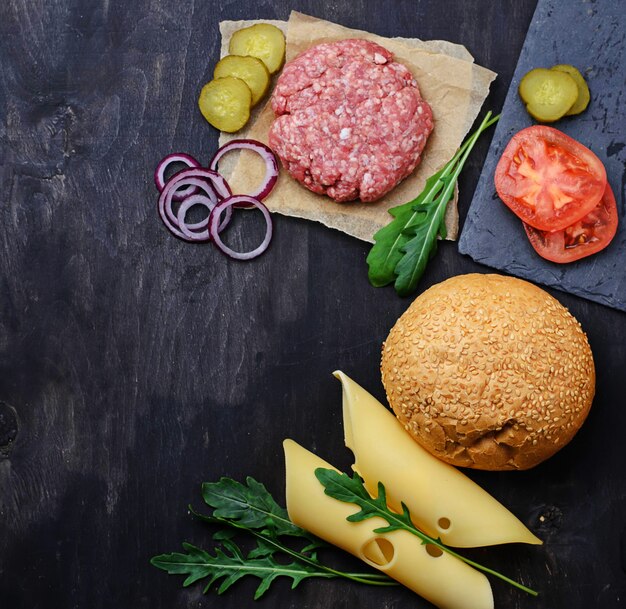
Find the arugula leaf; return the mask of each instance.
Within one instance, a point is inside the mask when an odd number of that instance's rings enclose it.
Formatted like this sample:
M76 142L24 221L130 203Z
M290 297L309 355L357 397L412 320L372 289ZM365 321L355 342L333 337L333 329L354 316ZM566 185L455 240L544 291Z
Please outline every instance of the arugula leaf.
M395 270L397 277L394 284L397 293L401 296L406 296L415 291L418 283L424 272L429 261L436 253L438 235L445 239L445 215L447 202L452 198L452 190L446 198L440 198L441 202L435 201L421 205L425 213L425 217L423 221L408 228L406 232L412 236L401 249L403 256L396 265Z
M417 198L404 204L388 209L389 213L393 216L394 220L379 230L374 236L375 244L370 251L366 260L369 266L368 275L371 284L375 287L382 287L394 282L396 278L396 267L403 257L403 248L411 238L410 228L420 226L426 219L426 209L421 210L416 208L421 205L426 206L428 201L440 191L442 187L441 176L445 167L426 181L425 188Z
M385 533L397 530L405 530L418 537L424 545L431 544L477 569L490 574L533 596L538 596L537 592L491 569L462 556L443 544L440 538L433 538L420 530L413 524L408 507L402 502L402 515L392 511L387 505L385 488L382 482L378 483L378 494L374 499L364 487L362 479L355 472L352 477L331 469L317 468L315 474L318 480L324 487L324 493L342 502L355 504L360 510L347 517L347 521L358 522L374 517L379 517L387 521L387 526L377 528L372 532L379 533Z
M341 578L372 585L386 586L399 584L382 573L353 573L340 571L319 562L316 549L332 547L307 531L290 522L286 510L278 505L264 485L249 477L244 485L226 477L215 483L202 484L202 495L207 505L214 509L210 515L199 514L189 505L190 512L196 517L211 524L223 527L212 536L217 543L214 555L189 543L182 543L186 553L177 552L155 556L150 560L151 564L171 574L187 575L183 585L188 586L202 579L209 579L203 592L207 593L212 584L221 580L217 592L221 594L247 574L262 579L254 598L261 597L277 577L284 576L292 578L292 588L296 587L302 580L310 577ZM235 537L244 533L254 539L256 545L246 556L237 545ZM305 547L298 549L286 544L281 538L297 539L306 543Z
M373 287L381 287L393 282L398 295L405 296L413 292L424 272L428 262L436 252L438 235L445 239L445 213L448 202L452 199L456 182L468 156L482 132L499 119L488 112L478 129L471 135L447 164L427 180L423 191L413 200L389 210L394 219L374 235L374 244L367 257L368 277Z
M246 532L256 538L257 546L248 556L254 558L261 556L268 556L274 553L282 553L317 568L320 572L331 574L331 577L340 577L372 585L397 585L397 583L384 574L374 573L349 573L335 570L318 561L316 551L320 548L332 548L330 545L301 528L294 525L300 532L300 537L307 539L309 543L302 549L296 550L286 545L268 530L255 530L241 525L236 521L224 519L213 516L201 515L189 506L190 512L199 519L212 524L219 524ZM233 536L231 531L218 531L212 538L217 541L230 540Z
M241 524L237 521L224 518L217 517L213 515L205 515L195 511L193 507L189 504L188 508L191 514L200 520L211 524L229 527L231 530L224 529L217 531L213 536L213 540L218 541L229 540L236 536L237 531L247 533L257 539L258 546L255 552L262 552L269 553L277 551L282 551L290 554L294 556L299 555L303 558L308 558L306 555L320 548L327 547L331 547L326 542L312 535L305 530L293 525L300 534L296 535L303 538L310 542L298 552L289 548L269 529L258 530Z
M231 520L249 529L269 529L276 535L288 535L297 537L308 536L308 533L290 521L286 510L278 505L264 485L251 477L246 477L246 485L229 478L222 477L219 482L202 484L202 495L206 504L214 509L213 515L217 518Z
M246 557L232 540L224 540L221 547L216 548L215 556L189 543L182 543L187 553L177 552L156 556L150 560L152 565L166 571L170 574L188 574L182 586L188 586L202 579L209 578L204 590L205 594L213 584L222 579L217 591L220 595L245 575L249 575L259 578L261 581L254 596L255 601L264 594L276 578L284 576L292 579L292 590L303 580L311 577L332 578L334 574L321 572L313 565L300 562L278 563L273 556L252 551Z

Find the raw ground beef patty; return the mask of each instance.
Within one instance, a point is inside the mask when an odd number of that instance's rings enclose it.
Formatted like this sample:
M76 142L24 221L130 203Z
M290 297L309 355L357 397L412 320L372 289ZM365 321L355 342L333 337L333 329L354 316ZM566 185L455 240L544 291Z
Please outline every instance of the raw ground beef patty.
M375 43L358 39L350 39L331 43L320 44L305 51L285 66L272 95L272 107L276 117L269 133L269 144L278 155L287 171L312 192L327 195L337 201L359 200L366 202L375 201L391 190L416 167L433 125L431 108L421 97L416 81L406 67L394 61L389 51Z

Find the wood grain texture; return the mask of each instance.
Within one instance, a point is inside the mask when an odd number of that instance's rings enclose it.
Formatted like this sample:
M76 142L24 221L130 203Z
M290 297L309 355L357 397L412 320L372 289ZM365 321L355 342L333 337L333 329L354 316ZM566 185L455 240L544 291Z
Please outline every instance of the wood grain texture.
M274 243L263 257L246 265L227 260L211 248L187 244L171 237L157 218L152 170L163 155L179 149L206 161L217 137L197 111L196 98L219 53L219 19L287 18L290 8L381 34L449 39L466 45L480 63L500 73L486 106L497 110L503 102L535 3L434 0L381 2L279 1L178 2L173 0L3 0L0 9L0 403L0 607L15 609L222 607L315 608L429 607L406 590L373 590L337 582L305 582L294 592L282 581L260 602L251 601L255 582L243 581L224 597L202 596L200 585L182 591L179 580L148 566L151 555L177 549L183 540L208 547L211 532L186 514L187 503L199 504L199 483L226 475L240 479L252 474L280 498L284 489L281 440L288 435L342 468L351 463L341 432L340 388L330 371L340 367L382 399L378 369L380 346L392 324L408 305L391 290L370 288L366 276L366 244L304 221L277 217ZM518 474L470 473L547 541L542 548L491 548L467 553L541 590L537 601L494 582L497 606L513 609L618 608L625 602L626 453L618 437L625 424L626 319L623 314L555 292L581 321L590 338L598 370L598 395L589 421L569 448L535 470ZM485 269L458 255L455 244L442 244L421 285L421 290L451 275ZM464 218L488 147L488 136L479 143L462 177L460 208ZM260 226L248 216L233 227L234 244L260 236Z

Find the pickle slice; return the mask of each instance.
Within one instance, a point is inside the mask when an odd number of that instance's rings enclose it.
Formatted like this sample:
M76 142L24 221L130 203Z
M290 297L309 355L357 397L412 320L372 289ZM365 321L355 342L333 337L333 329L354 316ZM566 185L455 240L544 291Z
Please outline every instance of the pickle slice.
M232 35L229 46L229 54L234 55L252 56L262 60L271 74L273 74L281 68L285 58L285 38L283 32L278 28L270 24L264 23L260 23L237 31Z
M248 56L227 55L216 64L213 75L215 79L232 76L244 81L251 91L252 97L252 107L267 93L270 83L270 75L264 63L256 57Z
M205 119L216 128L222 131L232 133L242 128L249 121L252 94L249 88L243 80L230 76L215 79L206 84L201 91L198 102L199 107Z
M530 115L542 122L553 122L564 116L570 109L576 101L578 96L578 88L573 78L568 74L561 71L538 68L530 71L522 79L519 86L519 93Z
M551 69L569 74L574 80L578 88L578 96L572 107L566 112L566 116L579 114L587 108L590 100L590 92L587 84L583 76L577 68L568 64L560 64L552 67Z

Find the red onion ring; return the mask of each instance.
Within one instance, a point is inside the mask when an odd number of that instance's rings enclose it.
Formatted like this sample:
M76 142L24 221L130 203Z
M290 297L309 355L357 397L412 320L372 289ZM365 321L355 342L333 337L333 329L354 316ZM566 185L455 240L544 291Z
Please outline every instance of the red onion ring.
M176 218L180 231L186 236L189 241L199 242L208 241L211 239L208 227L208 219L211 212L217 203L217 198L211 198L205 195L199 194L194 194L184 199L179 207ZM197 205L201 205L207 208L209 212L205 220L194 224L186 224L185 217L190 208ZM230 220L232 214L227 214L217 229L219 233L226 227ZM201 227L205 230L193 230L197 227Z
M173 210L173 200L177 190L176 185L164 195L162 194L159 200L159 213L167 228L176 236L184 238L179 230L180 228L177 217ZM203 191L207 197L217 203L217 197L210 184L197 178L189 178L181 180L178 184L180 186L189 186ZM187 226L188 229L195 231L206 229L208 225L208 217L199 222Z
M170 164L177 163L182 163L188 166L189 168L200 167L200 163L191 156L184 153L174 153L167 156L160 161L155 170L154 179L157 189L162 192L167 182L165 179L165 173ZM173 198L176 201L184 199L184 198L197 192L197 188L193 185L184 190L176 193Z
M162 220L170 232L181 239L188 241L198 241L195 237L190 237L181 230L177 215L173 213L172 202L175 194L180 187L191 186L199 188L205 192L207 198L216 201L229 197L231 193L229 186L222 176L210 170L199 168L191 168L182 171L171 178L166 184L159 198L158 205L158 211ZM189 232L199 232L205 229L209 223L209 216L204 220L195 224L185 225ZM223 220L226 224L230 219L230 214ZM225 224L218 228L222 230Z
M268 247L272 237L273 230L271 217L269 211L266 206L257 199L246 195L234 195L220 201L213 209L210 214L208 228L211 238L220 251L230 257L237 260L248 260L256 257L262 254ZM261 244L256 248L248 252L236 252L224 244L219 235L220 220L222 215L229 209L236 206L254 207L258 209L263 215L266 222L266 231L265 236Z
M214 206L218 201L218 197L211 184L198 178L188 178L181 180L180 185L188 185L204 192L205 194L196 193L193 195L205 196L212 201ZM172 204L177 190L175 189L171 199L166 199L165 213L173 225L178 226L178 214L174 213ZM203 230L207 228L208 224L208 217L194 224L186 224L187 228L193 231ZM180 202L183 203L189 197L186 197Z
M258 200L264 199L272 190L278 178L279 172L278 162L273 152L269 147L262 143L251 139L234 139L227 143L218 150L212 159L209 166L210 169L217 172L218 161L227 153L233 150L242 149L252 150L261 156L265 163L266 169L265 175L261 184L252 192L247 195ZM239 203L237 207L243 206ZM246 206L253 207L253 205L247 205Z

